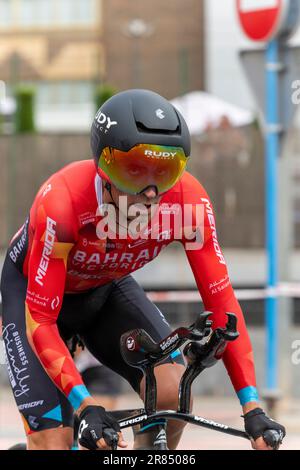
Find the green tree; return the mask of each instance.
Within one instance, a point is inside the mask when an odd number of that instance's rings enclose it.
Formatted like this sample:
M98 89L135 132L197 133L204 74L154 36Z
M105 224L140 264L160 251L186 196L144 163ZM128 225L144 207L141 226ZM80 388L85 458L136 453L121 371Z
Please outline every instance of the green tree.
M106 101L117 93L117 90L112 86L108 84L101 84L103 85L98 85L95 90L95 102L96 110L98 110Z
M0 114L0 136L3 132L3 128L4 118L2 114Z
M35 95L35 90L33 87L22 85L18 85L15 89L16 108L15 119L15 133L31 133L35 131L34 107Z

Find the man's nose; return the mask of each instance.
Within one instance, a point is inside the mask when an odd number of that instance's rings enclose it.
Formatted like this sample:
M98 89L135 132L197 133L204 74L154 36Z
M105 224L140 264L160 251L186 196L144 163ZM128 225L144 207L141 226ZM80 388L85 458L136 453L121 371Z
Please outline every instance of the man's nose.
M147 198L148 199L153 199L157 196L157 192L155 186L150 186L152 187L148 187L143 193Z

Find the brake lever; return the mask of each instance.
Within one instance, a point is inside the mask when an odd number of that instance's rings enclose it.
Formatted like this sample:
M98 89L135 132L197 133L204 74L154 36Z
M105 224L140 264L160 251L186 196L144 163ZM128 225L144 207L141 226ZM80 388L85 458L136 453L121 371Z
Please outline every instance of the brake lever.
M223 336L226 341L233 341L238 338L239 334L237 330L237 319L236 315L232 313L226 312L226 314L228 318L226 326L224 330L223 331Z
M196 363L203 369L211 367L221 358L226 348L228 342L233 341L238 338L239 334L236 329L237 325L237 319L235 315L231 313L226 313L228 320L225 328L217 327L212 333L210 337L205 344L200 344L196 342L187 343L183 351L184 356L187 358L190 364Z
M200 313L194 324L191 325L188 329L190 332L189 339L196 341L199 341L208 336L211 332L211 327L213 322L208 318L214 313L209 311L205 311L201 313Z
M209 318L212 314L212 312L207 311L200 313L194 324L187 328L183 327L177 329L169 335L169 336L159 343L160 350L166 354L171 354L172 352L180 347L188 340L200 341L211 333L212 320L209 320Z

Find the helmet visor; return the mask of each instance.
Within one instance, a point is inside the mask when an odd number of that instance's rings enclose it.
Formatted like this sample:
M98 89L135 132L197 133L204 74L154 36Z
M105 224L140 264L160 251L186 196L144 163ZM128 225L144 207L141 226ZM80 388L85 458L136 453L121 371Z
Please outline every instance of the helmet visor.
M98 165L101 170L108 176L113 184L120 190L129 194L138 194L150 186L155 186L157 190L158 194L165 192L177 183L186 168L187 158L182 148L178 147L164 146L159 146L144 144L139 144L126 152L106 147L101 154Z

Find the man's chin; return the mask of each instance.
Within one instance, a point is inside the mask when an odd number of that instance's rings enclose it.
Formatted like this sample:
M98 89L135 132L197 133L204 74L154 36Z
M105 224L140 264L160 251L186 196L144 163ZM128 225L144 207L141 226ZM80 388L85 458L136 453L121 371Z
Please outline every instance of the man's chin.
M144 219L146 220L151 219L151 209L150 207L147 211L147 212L141 214L135 215L127 215L127 219L128 221L132 221L136 219L138 216L138 218L143 220Z
M146 217L141 217L141 215L138 219L138 225L140 225L140 227L147 227L151 220L151 216L150 215ZM136 218L127 218L127 224L130 224L137 220ZM133 224L136 225L136 224L137 223Z

